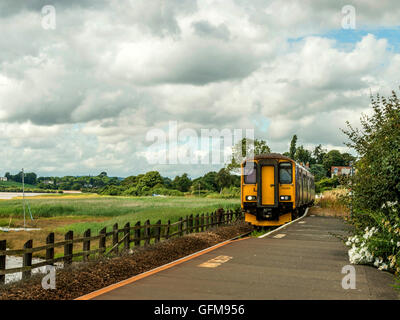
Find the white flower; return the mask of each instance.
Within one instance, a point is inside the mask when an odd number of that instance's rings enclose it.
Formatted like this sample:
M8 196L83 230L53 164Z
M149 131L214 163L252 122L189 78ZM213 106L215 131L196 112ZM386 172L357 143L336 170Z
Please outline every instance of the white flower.
M387 270L388 268L387 264L383 263L385 264L383 264L377 269L382 270Z

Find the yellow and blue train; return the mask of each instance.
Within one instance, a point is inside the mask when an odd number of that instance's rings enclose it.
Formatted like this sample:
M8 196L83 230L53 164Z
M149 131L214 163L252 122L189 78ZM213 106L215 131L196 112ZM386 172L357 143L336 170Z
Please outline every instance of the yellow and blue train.
M301 165L288 157L275 153L256 155L253 159L247 159L241 163L241 168L242 172L241 179L241 206L245 213L245 221L257 227L270 226L279 226L291 221L297 217L303 214L307 207L312 205L315 199L315 188L314 177L306 166Z

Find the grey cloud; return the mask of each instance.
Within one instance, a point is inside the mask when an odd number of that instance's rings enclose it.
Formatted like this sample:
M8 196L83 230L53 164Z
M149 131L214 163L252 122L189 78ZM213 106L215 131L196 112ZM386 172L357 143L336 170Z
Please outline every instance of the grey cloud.
M225 24L221 24L217 26L215 26L211 25L208 21L199 21L192 23L192 25L196 34L202 37L213 37L218 38L224 40L229 40L230 36L230 34L229 30Z
M51 5L58 9L62 10L74 8L89 8L93 9L97 8L101 8L110 3L106 0L98 0L94 1L88 0L70 0L68 1L62 0L5 0L0 2L0 17L7 17L15 15L23 11L31 11L41 13L42 8L47 5Z

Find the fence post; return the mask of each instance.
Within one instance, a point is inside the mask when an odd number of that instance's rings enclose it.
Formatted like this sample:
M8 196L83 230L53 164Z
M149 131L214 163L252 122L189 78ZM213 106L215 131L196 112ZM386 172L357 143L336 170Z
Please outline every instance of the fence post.
M4 271L6 268L6 254L4 253L5 254L0 254L0 271ZM0 250L6 251L6 240L1 240L0 243ZM0 273L0 285L5 283L5 275L1 275Z
M124 248L125 250L129 250L130 246L130 224L131 223L127 222L124 227Z
M239 207L236 211L236 218L237 220L241 220L242 218L242 211Z
M54 258L54 247L49 247L51 248L46 248L46 261L48 265L54 265L54 262L52 261ZM50 233L46 238L46 245L54 245L55 240L54 233Z
M134 234L134 245L136 246L140 246L141 230L140 226L141 224L139 220L135 225L136 228Z
M179 235L180 237L183 236L183 221L182 216L179 220L178 231L179 231Z
M168 220L167 225L165 238L168 239L169 239L170 227L171 222L172 221Z
M106 227L104 227L104 228L100 230L99 235L100 235L99 242L99 255L103 255L106 249Z
M83 259L84 261L88 261L89 259L90 243L91 231L92 230L88 229L84 232L83 237L86 238L90 238L88 239L83 241L83 251L84 251L83 255Z
M207 211L206 216L206 230L209 229L209 214Z
M32 266L32 252L28 252L23 254L23 267L30 267ZM31 249L33 246L33 240L29 240L24 244L23 249ZM22 279L26 279L30 277L31 275L31 268L29 270L25 271L22 272Z
M113 237L112 246L114 249L113 248L113 253L118 254L118 236L118 223L115 223L113 226Z
M150 227L150 222L148 219L145 223L145 246L148 246L150 243L151 230Z
M186 234L189 234L189 216L186 216L185 222L186 230Z
M200 218L198 213L195 217L195 232L199 232L199 222Z
M72 262L73 247L73 243L68 243L64 245L64 264L67 265L71 264ZM65 239L66 241L71 240L73 240L73 231L68 231L65 235Z
M194 225L193 221L194 223L193 218L193 214L191 214L189 219L190 223L190 233L194 232L193 231L193 226Z
M157 227L156 225L154 234L155 238L155 243L158 243L160 240L161 234L161 230L160 223L161 225L161 220L158 220L156 223Z

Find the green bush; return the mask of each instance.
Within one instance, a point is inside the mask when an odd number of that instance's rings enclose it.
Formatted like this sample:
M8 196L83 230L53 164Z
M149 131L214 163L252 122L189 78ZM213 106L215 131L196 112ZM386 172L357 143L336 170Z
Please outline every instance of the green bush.
M355 206L360 209L380 210L383 204L390 202L396 202L400 205L400 110L400 102L394 91L391 97L387 98L381 98L378 94L376 99L371 97L373 112L372 116L361 118L362 130L353 129L348 123L348 131L343 130L348 136L350 141L347 145L355 149L360 156L360 160L356 164L356 173L352 182L354 194Z
M372 264L382 270L390 270L399 274L400 269L400 186L400 102L395 92L389 98L371 97L373 112L372 116L363 116L361 120L362 130L354 129L347 122L348 130L342 130L348 135L350 142L346 144L358 152L360 158L356 163L356 174L349 181L348 187L353 191L353 213L349 221L355 226L354 236L349 238L346 244L350 247L349 254L351 263L365 263Z
M327 190L330 190L335 188L339 185L339 181L338 177L334 176L333 178L324 178L319 181L315 183L315 189L316 193L321 193Z
M222 192L220 193L211 193L207 195L207 197L212 198L218 198L229 199L240 198L240 192L241 192L239 187L232 187L234 186L227 188L223 188Z

